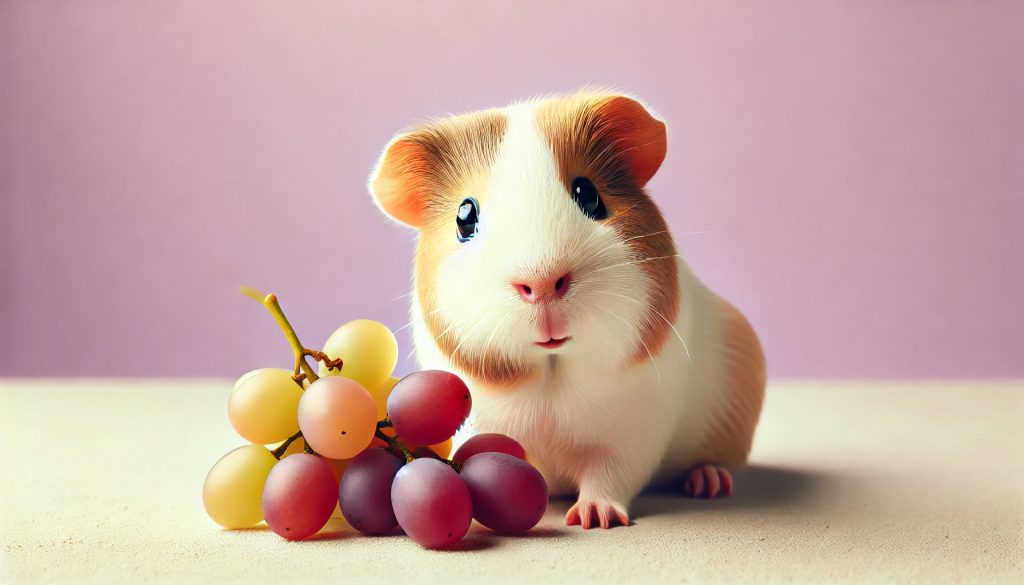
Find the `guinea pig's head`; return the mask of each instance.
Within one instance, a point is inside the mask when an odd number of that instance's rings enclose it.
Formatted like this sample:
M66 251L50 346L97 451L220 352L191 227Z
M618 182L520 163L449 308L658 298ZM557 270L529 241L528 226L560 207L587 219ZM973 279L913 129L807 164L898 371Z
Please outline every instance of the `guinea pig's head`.
M617 369L654 358L668 338L679 309L676 252L665 221L643 187L660 167L666 152L666 127L636 100L620 95L587 91L571 96L535 100L430 122L398 135L387 146L368 184L378 206L393 219L419 230L415 267L415 302L440 350L464 373L491 386L506 387L519 383L564 360Z

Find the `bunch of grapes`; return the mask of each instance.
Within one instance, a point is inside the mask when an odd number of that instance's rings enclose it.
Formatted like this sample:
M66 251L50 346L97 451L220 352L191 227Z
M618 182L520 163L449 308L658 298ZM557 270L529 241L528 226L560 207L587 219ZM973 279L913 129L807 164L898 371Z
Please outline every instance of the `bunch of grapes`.
M397 340L385 325L364 319L345 324L330 336L322 351L304 348L273 295L247 292L264 303L283 329L295 353L295 369L257 369L242 376L235 384L228 403L229 420L237 432L252 444L233 450L220 459L209 472L203 488L204 505L211 519L228 529L251 527L265 521L271 530L288 540L302 540L316 533L339 511L353 528L368 535L385 534L399 527L422 547L445 548L464 538L473 519L499 533L519 533L533 528L546 511L549 490L541 474L527 461L522 446L509 436L482 433L467 440L449 460L453 436L471 412L472 397L465 383L455 374L436 370L416 372L399 380L392 376L398 357ZM321 364L316 372L307 361L310 356Z

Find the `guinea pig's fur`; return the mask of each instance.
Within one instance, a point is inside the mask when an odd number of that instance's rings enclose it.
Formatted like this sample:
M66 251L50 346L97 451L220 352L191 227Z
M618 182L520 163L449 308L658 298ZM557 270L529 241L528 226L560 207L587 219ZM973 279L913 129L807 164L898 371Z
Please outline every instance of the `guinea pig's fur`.
M628 523L628 505L645 485L686 476L686 491L697 497L732 491L728 471L746 462L761 407L765 383L765 362L757 336L743 315L699 280L680 257L662 215L643 187L661 165L666 152L666 128L636 99L609 92L588 89L570 96L539 99L435 121L402 132L388 144L368 184L376 202L391 217L420 231L415 259L412 313L416 351L423 368L450 370L464 377L473 392L475 431L505 433L521 442L555 494L579 493L566 522L585 526ZM584 212L571 193L576 177L587 177L595 187L608 214L595 220ZM476 233L463 243L456 235L456 215L465 199L474 197L479 209Z

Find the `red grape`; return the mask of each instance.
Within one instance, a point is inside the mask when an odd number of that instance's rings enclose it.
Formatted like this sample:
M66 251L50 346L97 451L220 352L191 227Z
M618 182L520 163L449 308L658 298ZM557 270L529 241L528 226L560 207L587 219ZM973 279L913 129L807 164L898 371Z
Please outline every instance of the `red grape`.
M495 531L508 533L523 532L535 526L544 514L548 501L548 488L543 476L530 463L505 453L481 453L469 458L463 465L460 476L468 488L472 499L473 515L478 522Z
M521 459L525 460L525 450L517 441L508 436L496 433L484 433L473 436L469 439L457 450L452 458L454 462L462 463L474 455L485 452L492 452L505 453Z
M262 506L267 525L276 533L289 540L302 540L318 532L328 521L337 502L337 481L330 465L322 458L302 452L282 459L270 471L262 495Z
M392 483L403 462L385 449L368 449L350 461L339 487L339 497L342 513L352 527L365 534L383 534L397 527L397 521L392 508L391 495Z
M427 548L441 548L452 545L462 539L468 530L472 520L473 511L469 490L458 474L449 465L434 459L424 458L405 465L399 470L392 485L391 498L394 512L399 524L414 541Z
M455 374L437 370L428 370L410 374L399 381L392 390L387 403L388 414L399 437L404 442L422 445L430 445L442 442L451 437L463 423L469 414L472 402L470 393L465 383Z

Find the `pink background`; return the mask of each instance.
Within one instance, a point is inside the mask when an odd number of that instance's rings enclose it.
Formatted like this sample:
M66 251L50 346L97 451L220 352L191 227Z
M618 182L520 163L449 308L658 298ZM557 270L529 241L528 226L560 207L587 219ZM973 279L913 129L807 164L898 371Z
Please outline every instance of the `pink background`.
M7 375L234 375L254 366L290 364L289 350L265 311L236 292L240 283L277 291L302 337L313 346L348 319L369 316L396 328L406 324L409 268L413 234L382 219L363 186L379 151L396 129L428 116L475 109L591 83L614 86L644 97L670 124L669 155L649 189L668 217L684 254L706 280L745 310L763 337L774 377L1024 376L1024 3L1016 1L848 2L359 2L124 2L2 2L0 11L0 373Z

